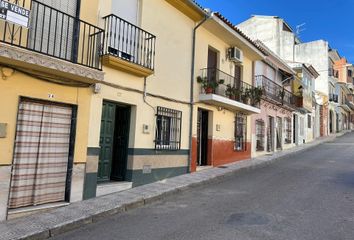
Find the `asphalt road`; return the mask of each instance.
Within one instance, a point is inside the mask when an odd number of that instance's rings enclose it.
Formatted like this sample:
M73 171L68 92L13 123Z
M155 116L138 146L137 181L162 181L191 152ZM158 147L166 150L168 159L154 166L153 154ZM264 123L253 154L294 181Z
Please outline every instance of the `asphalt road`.
M349 134L332 142L317 147L293 157L279 161L265 167L241 172L219 183L193 189L177 196L173 196L163 201L108 218L102 221L60 236L54 239L73 239L77 240L100 239L136 240L141 239L156 240L193 239L214 240L218 239L261 240L354 240L354 134Z

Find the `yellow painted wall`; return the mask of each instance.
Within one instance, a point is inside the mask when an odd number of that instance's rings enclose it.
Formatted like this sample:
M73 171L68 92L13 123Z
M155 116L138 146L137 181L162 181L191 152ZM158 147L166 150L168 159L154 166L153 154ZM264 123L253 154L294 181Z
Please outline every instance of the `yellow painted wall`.
M234 63L229 61L227 58L227 50L231 47L219 36L214 35L209 31L202 27L197 31L196 44L196 59L195 70L194 93L194 99L197 103L194 108L193 123L193 136L196 137L197 131L197 119L198 107L207 110L212 111L212 119L209 119L210 122L209 127L209 138L224 140L234 140L235 118L235 112L227 110L218 111L217 107L205 104L199 102L199 95L201 92L201 86L197 83L196 78L201 75L201 69L206 68L208 59L208 48L210 47L218 51L218 68L222 71L230 75L234 76ZM253 63L248 56L249 55L246 50L244 53L244 61L242 65L242 80L247 83L253 84ZM247 140L250 141L251 137L251 118L247 117ZM216 124L220 125L220 131L216 131Z
M192 29L195 23L164 0L140 1L141 23L141 28L155 35L156 39L155 73L147 78L147 85L146 89L148 93L169 98L173 100L178 100L188 103L190 99L190 89L192 34ZM188 104L174 102L152 97L147 97L147 101L151 106L143 102L144 78L132 75L104 65L105 79L104 81L125 88L137 90L138 92L128 90L102 84L102 88L100 93L93 96L91 104L92 113L90 119L89 147L98 147L100 131L102 104L103 100L107 100L132 106L132 114L129 144L129 148L154 148L156 120L155 114L158 106L169 108L182 111L182 141L181 149L188 149L189 143L189 114L190 108ZM111 2L109 1L100 0L98 9L100 17L110 14ZM150 129L150 134L143 134L143 124L149 125ZM99 26L103 27L101 21Z
M64 86L39 80L16 71L13 75L6 80L0 79L0 94L1 98L0 105L0 123L8 123L7 130L7 134L6 138L0 138L0 165L8 165L12 163L13 157L13 149L15 136L18 105L20 96L48 101L52 101L70 104L78 106L78 113L76 133L76 141L74 157L74 162L77 163L86 162L86 155L88 132L88 122L90 106L90 98L92 91L90 88L80 88ZM53 94L54 98L49 98L49 94Z

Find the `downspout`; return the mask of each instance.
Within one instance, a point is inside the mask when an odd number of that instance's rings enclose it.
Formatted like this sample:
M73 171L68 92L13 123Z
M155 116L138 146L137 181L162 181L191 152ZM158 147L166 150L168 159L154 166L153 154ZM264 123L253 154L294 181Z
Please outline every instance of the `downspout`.
M189 124L190 122L189 131L189 147L188 168L188 172L191 172L192 152L192 138L193 132L192 134L193 122L193 116L194 96L194 83L195 61L196 41L196 33L197 29L213 16L213 13L211 12L200 22L193 28L192 50L192 52L191 71L190 90L190 119Z

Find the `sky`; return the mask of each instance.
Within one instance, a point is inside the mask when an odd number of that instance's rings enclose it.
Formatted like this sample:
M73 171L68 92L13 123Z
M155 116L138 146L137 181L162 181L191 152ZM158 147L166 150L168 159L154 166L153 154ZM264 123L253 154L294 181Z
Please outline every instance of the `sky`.
M267 15L278 16L282 18L295 30L297 25L307 23L300 29L304 30L300 34L300 39L305 42L321 39L328 41L332 49L337 49L342 57L346 57L350 63L354 63L354 0L298 0L294 1L288 0L196 0L205 8L209 8L215 12L219 12L236 25L237 24L246 20L252 15Z

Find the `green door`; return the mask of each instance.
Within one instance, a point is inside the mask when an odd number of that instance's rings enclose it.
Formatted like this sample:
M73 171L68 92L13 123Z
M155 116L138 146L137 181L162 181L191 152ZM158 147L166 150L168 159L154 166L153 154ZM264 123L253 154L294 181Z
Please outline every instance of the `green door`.
M114 142L115 123L116 111L116 105L112 103L107 102L103 102L102 116L101 121L100 144L100 152L98 168L98 173L97 177L99 182L110 181L111 168L112 162Z

